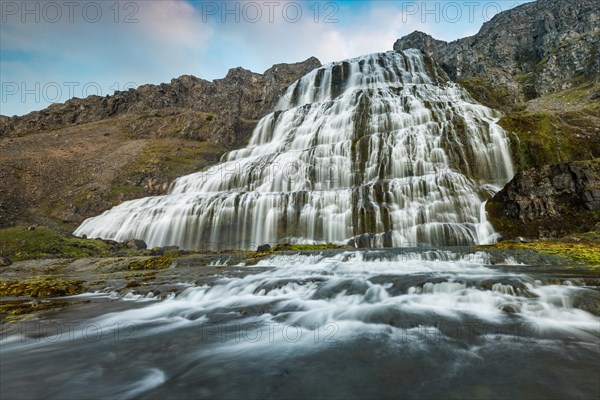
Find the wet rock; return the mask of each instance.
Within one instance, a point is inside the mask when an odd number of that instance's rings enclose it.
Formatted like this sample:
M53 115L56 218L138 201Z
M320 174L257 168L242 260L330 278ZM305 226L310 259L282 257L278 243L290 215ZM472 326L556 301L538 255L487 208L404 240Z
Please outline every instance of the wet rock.
M4 267L9 266L13 263L12 262L8 257L0 256L0 267Z
M573 307L577 308L595 315L600 317L600 295L598 292L591 290L581 290L574 295L572 299L572 303Z
M269 252L271 250L271 246L268 244L265 244L258 246L256 251L260 253Z
M164 255L164 250L161 248L154 248L150 250L150 255L153 256L160 256Z
M136 239L129 239L124 242L124 244L127 248L142 250L147 248L147 244L142 240Z
M499 306L500 310L506 313L513 314L518 313L522 310L521 309L520 305L512 303L507 303Z

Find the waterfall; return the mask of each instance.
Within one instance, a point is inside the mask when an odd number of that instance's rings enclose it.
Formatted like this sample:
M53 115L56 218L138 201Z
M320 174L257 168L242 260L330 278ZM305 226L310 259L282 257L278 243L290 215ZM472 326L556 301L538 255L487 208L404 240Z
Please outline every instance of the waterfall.
M259 121L246 148L226 153L218 165L201 172L178 178L165 195L124 202L99 216L84 221L74 234L117 240L136 238L145 240L149 246L177 245L187 249L255 248L258 244L284 242L352 242L356 247L407 246L419 243L435 245L464 245L488 241L493 232L482 210L484 200L509 181L513 174L507 135L496 123L499 116L495 111L476 103L461 87L445 80L434 62L416 49L368 55L330 64L312 71L291 85L279 101L274 112Z

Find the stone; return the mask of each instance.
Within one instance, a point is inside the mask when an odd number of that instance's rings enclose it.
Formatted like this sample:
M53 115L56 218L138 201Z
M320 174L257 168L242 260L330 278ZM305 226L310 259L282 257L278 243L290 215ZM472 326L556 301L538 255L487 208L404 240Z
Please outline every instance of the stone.
M154 248L150 250L150 256L160 256L164 255L164 250L161 248Z
M486 204L489 220L497 231L506 237L515 238L522 243L523 237L552 238L562 237L572 233L592 231L597 228L600 213L595 207L595 198L583 195L600 186L600 159L585 161L579 161L527 169L516 174L513 179Z
M521 310L520 306L517 304L507 303L499 306L499 309L504 312L506 313L513 314L520 312Z
M0 256L0 267L4 267L12 265L12 261L7 257L3 256Z
M147 244L142 240L136 239L129 239L124 242L125 246L132 249L142 250L147 248Z
M271 250L271 246L268 244L265 244L258 246L256 251L260 253L269 252Z

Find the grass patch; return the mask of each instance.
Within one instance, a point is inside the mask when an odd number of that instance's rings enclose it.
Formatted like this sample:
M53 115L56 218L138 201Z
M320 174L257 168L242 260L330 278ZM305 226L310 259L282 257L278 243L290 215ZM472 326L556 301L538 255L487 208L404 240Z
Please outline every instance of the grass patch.
M105 256L110 254L109 246L100 240L90 240L70 236L43 226L41 226L31 231L19 227L0 229L0 254L14 261L49 257L62 258L80 258L92 256Z

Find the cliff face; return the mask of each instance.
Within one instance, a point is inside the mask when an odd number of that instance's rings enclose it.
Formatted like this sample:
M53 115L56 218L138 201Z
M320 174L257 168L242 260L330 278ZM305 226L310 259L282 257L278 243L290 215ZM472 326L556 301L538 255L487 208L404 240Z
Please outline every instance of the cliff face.
M564 236L570 233L592 231L600 220L600 159L597 160L559 164L526 170L517 174L495 197L488 202L487 208L490 219L498 231L506 237L522 236L547 238Z
M593 0L537 0L500 13L484 24L476 35L451 42L440 41L422 32L415 32L398 40L394 45L394 49L417 48L434 57L451 78L458 81L479 78L518 101L529 100L539 96L576 86L580 81L596 77L600 72L600 2Z
M0 136L17 136L89 123L117 117L136 117L123 125L125 129L140 137L159 136L174 134L195 140L206 141L227 147L234 147L244 144L244 139L253 126L253 122L272 110L277 100L291 83L309 71L322 65L316 58L312 57L300 63L275 65L262 75L240 68L231 69L225 78L211 82L187 75L174 79L168 84L146 85L104 97L92 96L82 99L75 98L63 104L52 105L45 110L33 112L23 116L0 119Z
M321 64L315 57L299 63L274 65L262 75L239 68L231 69L225 78L211 82L190 76L183 76L161 85L148 85L105 97L91 96L84 99L75 99L18 117L0 117L0 227L26 223L41 223L70 230L86 218L100 213L125 200L164 193L175 178L197 171L217 162L222 154L229 149L243 146L259 118L271 111L287 86Z

